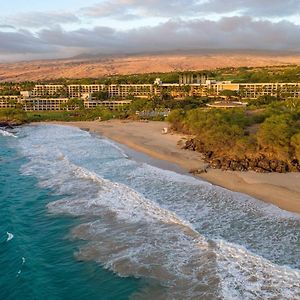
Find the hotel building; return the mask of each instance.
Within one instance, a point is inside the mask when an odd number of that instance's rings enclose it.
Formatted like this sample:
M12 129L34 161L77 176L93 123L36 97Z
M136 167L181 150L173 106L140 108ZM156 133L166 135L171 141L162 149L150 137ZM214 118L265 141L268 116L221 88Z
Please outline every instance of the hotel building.
M81 85L76 84L72 85L69 85L67 86L68 94L70 98L81 98L83 94L92 93L90 94L95 93L105 91L107 86L105 85L94 84L88 85Z
M154 84L112 84L108 85L100 84L82 85L78 84L66 85L36 85L32 91L21 91L20 96L0 96L0 108L7 108L19 106L26 110L40 111L47 110L62 110L63 105L71 98L80 98L84 100L84 106L87 108L93 108L101 105L109 108L114 109L130 104L133 98L151 99L154 95L159 96L165 93L169 93L172 97L180 99L190 96L203 97L216 97L220 96L221 92L226 90L235 91L241 99L256 99L262 96L269 96L289 98L300 98L300 83L233 83L229 81L217 82L219 81L208 80L205 74L186 73L179 76L179 83L162 83L159 78L155 80ZM102 92L108 93L104 99L99 99L92 94Z
M20 97L18 96L0 96L0 109L3 108L16 108L18 102Z
M112 84L108 86L108 93L110 98L126 98L130 97L143 98L150 98L154 92L154 85L152 84Z
M27 99L22 99L18 102L22 105L24 110L27 111L59 111L63 109L63 104L67 103L69 99L67 98L25 98Z
M31 91L30 92L32 97L44 97L48 96L51 97L55 96L59 96L64 92L65 88L65 86L63 85L35 85L34 89Z

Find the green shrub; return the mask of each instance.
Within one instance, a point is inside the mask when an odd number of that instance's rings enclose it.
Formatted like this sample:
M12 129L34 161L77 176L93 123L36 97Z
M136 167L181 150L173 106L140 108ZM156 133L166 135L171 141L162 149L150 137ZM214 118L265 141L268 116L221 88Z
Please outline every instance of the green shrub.
M16 123L17 124L19 124L27 122L28 120L26 113L21 109L10 108L8 109L1 109L0 112L0 121Z
M298 159L299 162L300 160L300 133L296 133L298 134L293 135L291 139L291 146L293 147L294 151L294 155L296 159Z
M289 156L289 150L290 140L294 132L293 125L294 121L290 115L273 115L265 120L260 127L258 131L257 136L258 145L263 149L272 153L276 153L280 158L285 159Z

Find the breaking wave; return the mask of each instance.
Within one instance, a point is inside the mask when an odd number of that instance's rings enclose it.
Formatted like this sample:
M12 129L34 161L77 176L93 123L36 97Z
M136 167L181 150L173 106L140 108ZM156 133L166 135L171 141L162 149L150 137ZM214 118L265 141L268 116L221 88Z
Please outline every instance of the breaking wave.
M10 132L2 129L0 129L0 135L7 137L12 137L17 138L17 136Z

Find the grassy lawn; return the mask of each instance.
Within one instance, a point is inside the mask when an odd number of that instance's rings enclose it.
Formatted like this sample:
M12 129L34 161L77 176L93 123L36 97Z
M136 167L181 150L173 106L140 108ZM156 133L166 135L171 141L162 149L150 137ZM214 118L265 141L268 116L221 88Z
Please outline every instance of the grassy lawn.
M37 111L33 112L27 112L28 121L31 122L52 121L78 121L86 118L87 117L83 117L80 113L77 113L73 111Z

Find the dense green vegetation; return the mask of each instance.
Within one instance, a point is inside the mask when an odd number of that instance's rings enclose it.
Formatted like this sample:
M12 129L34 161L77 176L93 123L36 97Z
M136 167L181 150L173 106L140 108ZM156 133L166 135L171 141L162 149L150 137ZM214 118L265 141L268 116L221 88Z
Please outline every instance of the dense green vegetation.
M116 117L114 112L104 107L99 107L92 109L85 109L83 108L69 111L65 110L59 111L52 111L30 112L26 112L20 109L0 109L0 122L7 122L13 125L19 125L25 123L31 122L52 121L78 121L101 120L107 120Z
M65 122L74 121L89 121L98 119L101 120L108 120L113 118L114 116L113 112L108 109L104 107L98 107L94 109L81 109L69 111L63 111L41 112L27 112L27 122L54 121L67 121Z
M231 81L235 83L253 83L276 82L299 82L300 70L300 66L280 66L278 67L263 67L257 68L251 67L229 68L224 68L214 71L211 75L214 79L222 81Z
M198 143L198 150L202 152L207 153L214 158L218 158L225 157L232 160L243 160L247 158L254 158L263 157L274 160L279 160L287 163L290 169L294 170L292 165L299 164L300 160L300 99L292 99L292 104L288 101L274 102L266 106L262 109L252 110L237 109L227 110L213 109L211 110L199 108L186 111L181 109L177 109L171 112L168 119L174 129L183 132L191 134L195 136Z
M26 112L25 112L21 109L14 109L8 108L10 109L0 109L0 122L9 122L9 123L17 125L27 122L28 118Z

